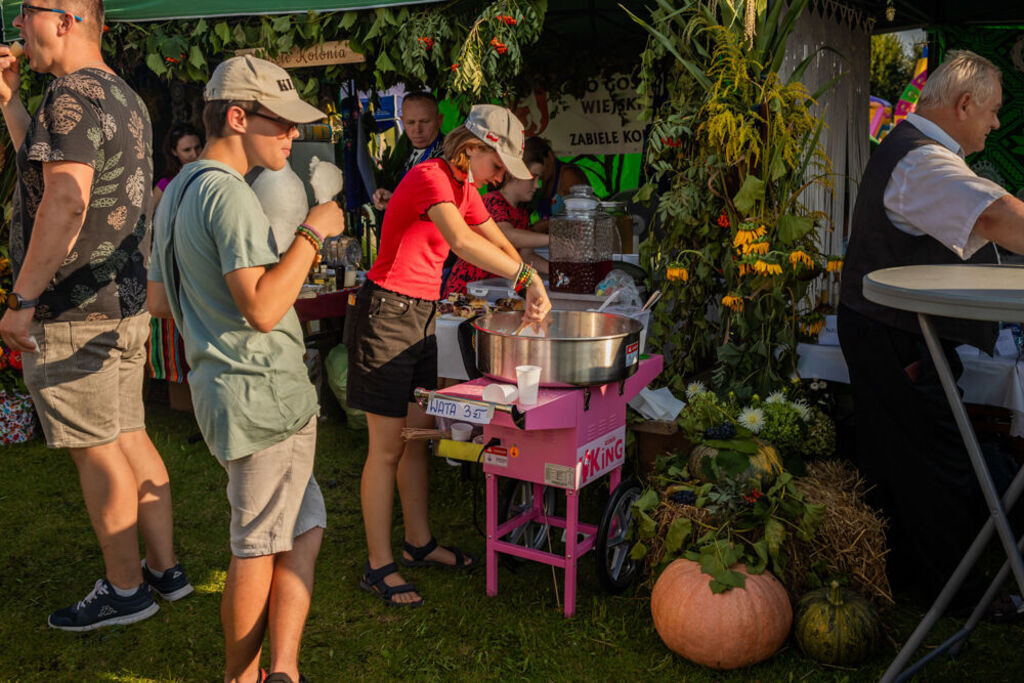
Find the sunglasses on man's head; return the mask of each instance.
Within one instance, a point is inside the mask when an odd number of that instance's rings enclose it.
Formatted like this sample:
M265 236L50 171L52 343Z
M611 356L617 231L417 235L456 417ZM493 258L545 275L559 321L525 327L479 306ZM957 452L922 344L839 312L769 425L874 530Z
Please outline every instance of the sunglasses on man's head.
M26 3L21 3L21 14L24 15L26 10L34 12L49 12L61 14L65 14L72 17L78 22L84 22L84 19L65 10L53 8L49 8L37 6Z

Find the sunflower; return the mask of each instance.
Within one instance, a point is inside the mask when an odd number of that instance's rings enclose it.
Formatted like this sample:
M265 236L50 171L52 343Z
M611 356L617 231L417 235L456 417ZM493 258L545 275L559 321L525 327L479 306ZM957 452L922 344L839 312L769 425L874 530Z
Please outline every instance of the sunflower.
M781 265L760 259L758 259L753 263L753 270L757 273L763 275L782 274L782 270Z
M743 310L744 302L742 297L733 295L727 295L722 297L721 304L735 311L739 312Z
M678 282L686 282L690 278L686 268L678 266L671 266L666 269L666 276L669 281Z
M754 224L750 222L745 222L740 225L733 242L733 246L738 247L759 240L765 236L767 232L765 226L754 227Z
M802 264L807 267L812 269L814 266L814 262L812 258L802 250L795 250L789 254L789 261L791 265L795 266Z
M766 241L759 241L755 242L750 242L742 245L743 254L767 255L770 249L770 244Z
M830 256L827 261L826 268L827 272L841 272L843 265L843 257Z

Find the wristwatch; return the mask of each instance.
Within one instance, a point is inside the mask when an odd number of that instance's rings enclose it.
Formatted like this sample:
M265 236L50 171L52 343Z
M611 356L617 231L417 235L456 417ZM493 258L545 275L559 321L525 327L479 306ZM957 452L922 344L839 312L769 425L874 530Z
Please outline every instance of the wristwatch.
M26 299L16 292L11 292L8 296L6 302L7 308L14 311L18 311L23 309L36 307L40 299Z

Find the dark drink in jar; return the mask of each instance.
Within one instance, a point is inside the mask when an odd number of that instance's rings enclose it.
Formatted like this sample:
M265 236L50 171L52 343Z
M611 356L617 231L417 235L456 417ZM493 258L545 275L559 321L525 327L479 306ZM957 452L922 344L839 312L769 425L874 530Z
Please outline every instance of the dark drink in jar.
M551 261L549 265L549 281L551 290L560 292L586 294L594 294L597 286L612 269L612 260L593 262L579 262Z

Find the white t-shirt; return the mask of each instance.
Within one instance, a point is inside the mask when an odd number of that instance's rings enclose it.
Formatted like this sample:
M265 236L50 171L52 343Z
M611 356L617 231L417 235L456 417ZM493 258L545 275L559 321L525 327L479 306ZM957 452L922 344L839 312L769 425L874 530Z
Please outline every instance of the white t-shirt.
M960 145L936 124L916 114L910 114L905 121L941 144L924 145L913 149L900 160L893 172L884 192L884 205L887 216L894 226L910 235L931 235L965 261L989 241L972 233L977 218L990 204L1009 193L995 182L978 176L966 165Z

